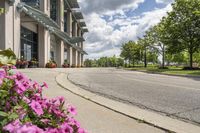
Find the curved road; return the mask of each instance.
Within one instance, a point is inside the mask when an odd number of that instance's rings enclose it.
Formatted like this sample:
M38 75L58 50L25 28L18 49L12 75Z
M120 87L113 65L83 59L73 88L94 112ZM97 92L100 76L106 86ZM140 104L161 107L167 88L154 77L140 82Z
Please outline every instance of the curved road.
M178 77L152 74L148 74L140 72L120 70L112 68L107 69L105 68L93 68L89 69L80 69L77 71L70 72L68 76L69 80L85 89L113 99L128 103L129 104L136 105L142 108L149 109L163 114L193 122L200 123L200 78L194 78Z

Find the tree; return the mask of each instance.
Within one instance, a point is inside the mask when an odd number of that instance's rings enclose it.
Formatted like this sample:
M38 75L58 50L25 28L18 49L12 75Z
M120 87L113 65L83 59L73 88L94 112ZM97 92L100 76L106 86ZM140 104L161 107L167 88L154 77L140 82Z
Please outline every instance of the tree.
M144 67L147 67L148 62L147 58L148 52L148 50L152 49L153 39L151 35L151 31L150 33L151 30L150 30L146 32L143 38L139 38L137 42L140 46L141 44L141 48L143 52L144 60Z
M124 44L123 44L121 49L121 53L120 56L125 59L125 60L129 62L129 66L130 68L131 54L131 47L130 49L131 45L131 42L129 42Z
M161 56L162 54L162 68L165 68L165 57L166 47L168 42L167 41L169 38L169 36L166 31L167 26L166 25L166 19L167 18L163 17L160 23L152 28L153 29L150 29L149 33L152 38L154 43L154 47Z
M124 66L124 60L121 58L117 58L117 67L122 66Z
M88 59L86 59L84 63L86 67L92 67L92 60Z
M123 45L122 46L122 51L120 56L124 58L124 59L129 61L129 68L130 66L131 61L134 67L135 63L140 61L141 54L140 50L141 52L141 46L136 43L137 42L130 41L129 42Z
M153 51L151 51L147 53L147 58L148 62L152 63L153 64L159 63L158 62L158 56L157 52Z
M193 68L193 54L199 50L200 46L200 12L199 14L200 8L200 1L198 0L175 0L175 2L172 6L173 9L169 14L166 20L166 27L168 27L166 30L169 35L170 39L168 39L168 44L169 50L173 53L182 52L180 51L187 50L189 54L189 62L190 68Z

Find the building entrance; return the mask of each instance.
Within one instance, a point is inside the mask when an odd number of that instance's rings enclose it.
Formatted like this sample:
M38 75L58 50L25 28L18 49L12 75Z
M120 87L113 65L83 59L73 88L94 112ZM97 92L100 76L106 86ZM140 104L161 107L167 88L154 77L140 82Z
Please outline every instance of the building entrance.
M34 59L38 60L38 34L33 32L26 28L22 27L21 28L21 58L26 59L24 60L31 61L29 60Z

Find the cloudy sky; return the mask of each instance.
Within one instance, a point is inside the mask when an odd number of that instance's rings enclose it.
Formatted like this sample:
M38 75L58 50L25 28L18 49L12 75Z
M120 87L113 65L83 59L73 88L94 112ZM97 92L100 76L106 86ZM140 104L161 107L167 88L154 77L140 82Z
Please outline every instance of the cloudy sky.
M85 49L88 54L85 58L92 58L90 59L98 58L104 56L111 56L116 55L117 57L120 53L120 49L122 44L130 40L135 40L143 35L145 31L151 27L159 22L162 17L166 15L166 12L171 10L171 4L173 0L78 0L80 4L82 13L83 12L87 26L89 30L89 33L85 34L86 41L85 44Z

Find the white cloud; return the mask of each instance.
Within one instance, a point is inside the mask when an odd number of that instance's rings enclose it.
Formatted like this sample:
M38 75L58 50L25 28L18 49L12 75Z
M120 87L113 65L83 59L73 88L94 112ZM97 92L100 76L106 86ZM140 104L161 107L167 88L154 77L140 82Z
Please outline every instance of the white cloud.
M174 0L154 0L158 3L166 3L167 4L172 2Z
M98 14L107 14L111 15L109 14L123 13L123 9L124 10L131 8L133 9L133 10L137 8L139 4L145 1L146 0L81 0L80 3L81 7L85 14L89 14L94 12Z
M98 58L104 56L111 56L120 54L120 49L122 44L130 40L136 40L138 36L141 36L147 30L152 26L158 23L163 16L165 16L167 11L171 10L171 5L169 4L165 8L161 9L155 9L151 11L146 12L139 16L134 16L130 17L126 15L125 11L131 11L137 7L139 3L145 1L143 0L106 0L101 0L101 2L97 0L81 0L82 4L81 5L83 10L85 14L85 20L87 24L89 31L85 36L86 37L85 48L89 55L85 58ZM109 15L107 20L102 17L105 15ZM90 3L91 9L84 9L89 6ZM101 7L102 3L107 6ZM92 2L86 4L85 1ZM130 5L125 6L128 2ZM103 11L100 13L101 9Z

